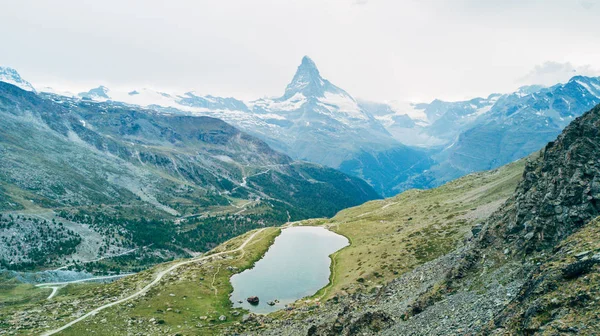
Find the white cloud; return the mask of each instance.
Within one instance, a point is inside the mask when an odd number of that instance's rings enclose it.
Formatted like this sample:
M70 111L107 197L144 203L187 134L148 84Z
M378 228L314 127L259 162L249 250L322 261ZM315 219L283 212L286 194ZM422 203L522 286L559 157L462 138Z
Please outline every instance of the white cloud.
M581 6L588 10L591 10L596 3L595 4L594 0L580 0L580 2Z
M357 0L304 0L300 1L256 0L201 1L193 0L110 0L96 1L64 0L58 1L21 0L4 2L0 11L1 64L16 67L30 82L53 86L60 82L68 82L69 87L94 86L151 87L167 91L194 90L198 92L249 99L265 96L281 95L304 54L314 59L325 77L355 96L375 100L430 100L434 98L451 99L485 95L491 92L505 92L514 89L516 78L520 78L536 65L551 60L600 68L600 46L597 35L600 30L600 6L588 6L592 0L573 1L513 0L379 0L375 1Z
M549 86L561 82L565 82L574 76L578 75L589 76L600 76L600 70L595 69L590 65L576 66L568 62L564 63L548 61L540 65L536 65L528 74L518 80L519 83L526 84L537 84Z

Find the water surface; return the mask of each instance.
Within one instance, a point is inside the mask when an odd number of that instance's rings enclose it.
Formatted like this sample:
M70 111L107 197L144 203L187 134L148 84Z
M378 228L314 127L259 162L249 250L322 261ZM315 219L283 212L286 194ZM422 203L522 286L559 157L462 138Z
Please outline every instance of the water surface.
M256 313L267 313L282 309L288 304L304 297L312 295L328 284L330 272L330 255L336 251L348 245L348 240L344 237L320 227L291 227L283 230L261 260L257 262L253 268L232 276L231 281L234 290L230 297L235 307L241 307ZM251 296L259 296L260 302L257 306L251 305L245 300ZM273 307L266 302L280 300Z

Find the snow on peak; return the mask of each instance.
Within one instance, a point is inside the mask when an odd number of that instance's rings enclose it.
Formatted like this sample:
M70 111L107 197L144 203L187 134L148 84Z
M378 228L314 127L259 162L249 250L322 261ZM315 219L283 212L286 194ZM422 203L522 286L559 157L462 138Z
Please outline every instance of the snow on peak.
M319 99L319 105L324 107L334 114L338 114L340 113L345 114L348 118L364 120L368 120L369 118L359 106L355 99L346 94L338 93L325 92L324 97Z
M27 91L31 91L35 92L34 87L30 83L23 79L15 69L8 67L4 67L0 66L0 82L5 82L17 86L22 89Z
M281 112L294 111L300 109L307 101L306 97L302 93L298 92L292 96L287 99L274 99L264 98L251 102L250 105L252 108L256 108L256 110L263 111Z
M91 89L88 91L79 93L78 96L85 99L98 100L107 100L111 98L109 95L109 91L111 91L106 87L101 85L99 87Z
M291 82L287 85L283 99L286 100L298 93L302 93L306 96L322 96L326 82L322 78L316 65L308 56L304 56L301 63L296 72Z
M600 98L600 78L587 77L581 76L575 76L568 82L574 82L584 89L592 95L596 97Z
M306 98L315 97L324 97L325 92L348 95L345 91L330 83L329 81L322 78L316 65L308 56L304 56L301 63L296 72L291 82L287 86L284 95L278 100L286 100L299 93L303 94Z
M315 63L310 57L305 55L302 59L300 67L312 69L316 70L318 74L318 70L317 67Z
M518 89L515 93L516 95L520 97L529 95L533 93L538 92L544 88L546 87L542 85L526 85L518 88Z

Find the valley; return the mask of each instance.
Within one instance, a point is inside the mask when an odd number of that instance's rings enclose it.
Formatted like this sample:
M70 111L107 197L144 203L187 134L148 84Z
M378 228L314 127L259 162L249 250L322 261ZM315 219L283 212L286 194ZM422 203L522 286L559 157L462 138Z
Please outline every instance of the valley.
M0 208L2 212L0 232L0 265L11 271L41 271L51 269L67 269L102 275L137 272L151 265L208 251L224 241L254 229L280 225L289 221L318 216L329 216L345 207L380 197L365 182L329 168L292 159L271 149L267 144L219 120L207 117L166 115L156 111L110 103L94 103L76 100L54 101L5 83L0 83L0 113L3 117L0 139ZM316 203L315 196L323 199Z
M255 101L245 112L298 118L280 130L288 144L262 136L253 126L248 133L198 110L179 110L177 106L142 107L111 100L105 87L78 98L38 92L11 71L14 85L0 82L0 325L9 334L191 334L342 335L496 333L490 323L506 328L538 330L556 319L545 315L573 297L553 302L543 288L533 298L526 288L538 288L540 281L569 288L568 296L596 291L596 283L581 283L580 274L595 274L597 108L577 117L597 102L596 78L576 78L549 88L522 88L519 92L469 101L413 105L413 132L436 132L436 140L423 133L416 138L436 141L457 139L448 147L415 148L401 144L392 136L395 122L408 122L389 106L357 101L346 92L323 79L312 60L305 56L284 97ZM265 256L283 228L318 227L346 237L350 244L330 254L329 280L288 296L274 281L285 267L260 275L255 287L236 293L235 280ZM577 316L573 310L562 310L560 323L585 323L586 328L596 308ZM257 295L274 304L254 313L244 305L244 296ZM286 271L286 275L304 274L285 281L289 285L312 274L309 266ZM519 299L540 312L524 319ZM313 132L316 119L333 133ZM246 105L233 99L219 102L236 109ZM208 103L188 94L187 105ZM578 102L560 110L558 100ZM537 302L550 299L553 303L539 308Z
M19 321L14 320L20 327L14 330L29 333L52 326L56 329L44 333L48 335L63 331L69 333L90 333L96 328L102 329L109 325L116 330L132 327L147 331L150 324L158 331L173 329L171 325L180 323L193 330L206 330L210 324L225 324L217 318L223 315L229 320L239 320L241 316L237 310L230 310L228 295L230 289L229 278L233 271L238 272L252 265L265 251L279 233L278 228L261 229L230 241L216 248L212 253L191 259L169 263L122 279L108 285L88 284L70 284L59 290L59 294L47 302L50 314L29 315L36 312L38 305L33 302L27 304L31 310L25 310L14 315ZM122 319L129 313L142 316L153 312L159 314L156 318ZM62 316L76 312L84 313L70 321L56 320L55 316ZM145 308L147 304L153 305L163 301L163 298L170 298L164 307L156 309ZM101 325L88 321L103 316ZM3 310L2 317L14 316L9 311ZM198 321L192 325L187 325L192 319ZM132 312L123 312L121 307L125 307ZM113 306L120 311L115 313ZM25 326L24 321L29 321ZM99 313L105 310L109 312ZM202 328L203 323L207 324Z
M0 3L0 336L167 336L593 336L600 335L600 43L600 1L461 1L319 0L139 1L21 0Z
M314 219L290 223L285 226L320 226L343 235L350 240L351 245L332 255L330 284L306 300L301 300L290 306L290 310L275 313L274 318L282 316L298 318L307 315L322 302L342 296L373 293L393 279L449 252L463 244L462 237L470 231L472 226L484 219L509 197L522 174L526 159L494 171L470 175L436 189L424 191L409 191L388 200L371 202L342 211L330 219ZM57 295L43 305L51 305L58 316L74 310L73 302L81 302L74 307L87 318L79 320L61 334L66 334L97 331L109 325L115 328L132 332L136 330L177 331L183 334L218 334L246 330L256 325L252 318L241 324L244 312L231 306L228 295L233 291L228 278L251 266L266 250L270 243L262 245L260 254L252 254L252 261L241 265L237 259L215 259L210 256L237 246L249 236L247 234L230 241L203 256L181 262L166 264L105 285L72 284L60 289ZM2 311L3 316L9 316L14 309L26 312L36 308L33 289L30 293L33 302L22 306L10 306ZM30 318L33 331L51 322L38 320ZM142 289L154 282L157 287L136 298L143 291L133 292L136 288ZM96 302L108 302L104 313L90 314L97 307L103 307ZM181 265L175 273L165 273L164 269L170 269L175 265ZM156 274L166 276L164 280L155 282ZM278 231L273 228L269 237L274 238ZM114 307L111 302L123 302ZM217 319L223 315L227 318L223 321ZM200 267L195 261L203 260ZM129 305L122 299L128 297Z
M230 240L203 256L163 264L108 284L69 284L50 299L40 289L15 284L12 291L20 293L21 299L1 308L2 322L15 334L60 330L63 334L106 333L106 328L141 333L306 335L401 334L503 334L514 331L575 330L591 335L598 326L595 318L598 308L593 295L598 292L597 223L600 212L594 201L598 196L598 160L600 107L596 107L567 127L557 140L548 144L540 153L491 171L472 174L431 190L409 190L391 199L373 201L341 211L330 219L312 219L288 223L285 227L320 226L347 237L351 244L332 255L330 283L317 293L268 315L250 314L232 306L228 295L233 291L229 278L250 267L264 255L280 231L274 228L255 231ZM57 318L50 319L35 314L41 303Z

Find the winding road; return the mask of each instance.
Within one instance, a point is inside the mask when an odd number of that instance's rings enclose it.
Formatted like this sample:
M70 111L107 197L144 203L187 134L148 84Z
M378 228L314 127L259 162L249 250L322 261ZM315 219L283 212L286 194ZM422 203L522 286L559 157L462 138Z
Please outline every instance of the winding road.
M245 247L257 234L261 233L264 229L260 229L247 238L238 248L232 250L215 253L207 256L195 258L177 263L157 274L156 278L150 283L137 292L117 301L106 304L97 308L66 324L59 328L44 333L41 335L46 336L53 335L64 330L85 319L98 313L103 310L128 301L137 297L147 292L151 288L160 282L161 279L167 274L181 266L192 263L208 259L222 255L240 251L244 252Z
M123 274L107 276L103 276L88 278L69 281L64 282L46 283L37 284L36 287L43 288L49 288L53 290L47 299L48 300L54 297L57 293L59 289L69 284L79 283L92 281L105 280L120 278L131 275L136 273L126 273L128 274Z

